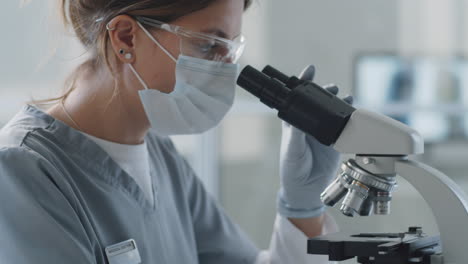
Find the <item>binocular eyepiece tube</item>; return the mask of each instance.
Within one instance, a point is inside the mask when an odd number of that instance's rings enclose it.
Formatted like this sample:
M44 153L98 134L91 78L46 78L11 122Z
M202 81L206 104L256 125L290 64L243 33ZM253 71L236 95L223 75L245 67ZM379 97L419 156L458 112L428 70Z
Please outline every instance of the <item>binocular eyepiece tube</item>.
M313 136L322 144L329 146L335 143L349 120L352 114L356 109L335 95L313 82L309 81L301 80L294 76L289 77L278 70L270 66L265 67L261 72L250 66L246 66L242 71L238 79L237 84L258 98L263 103L269 107L278 110L278 117L286 122L308 134Z

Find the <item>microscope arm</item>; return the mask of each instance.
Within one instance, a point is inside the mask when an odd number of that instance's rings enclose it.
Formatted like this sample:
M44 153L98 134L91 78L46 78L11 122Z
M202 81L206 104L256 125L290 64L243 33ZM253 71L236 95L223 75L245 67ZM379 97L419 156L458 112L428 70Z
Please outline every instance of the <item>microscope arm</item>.
M468 197L453 180L444 174L424 164L410 160L401 160L396 162L396 173L405 179L419 192L430 207L437 222L440 234L443 250L444 260L444 264L457 264L466 263L468 259Z

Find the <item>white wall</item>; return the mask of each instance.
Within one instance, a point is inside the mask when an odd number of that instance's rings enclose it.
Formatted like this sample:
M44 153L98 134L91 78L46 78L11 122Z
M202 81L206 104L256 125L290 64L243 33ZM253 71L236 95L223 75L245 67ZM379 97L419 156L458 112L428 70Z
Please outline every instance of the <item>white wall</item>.
M57 94L66 75L79 60L82 53L78 42L70 35L66 35L58 22L57 10L54 10L56 1L32 1L20 9L20 0L4 1L0 13L0 27L2 34L0 45L0 103L2 107L0 113L0 125L7 120L21 108L24 104L32 99L45 99Z
M272 63L290 74L298 74L306 64L315 64L317 68L316 80L320 83L324 84L333 82L337 84L343 89L343 93L349 93L352 87L353 59L358 53L363 52L394 50L398 44L398 5L397 1L375 0L361 0L345 1L329 0L325 1L315 0L276 1L272 2L270 10L270 21L269 25L270 37L269 42L271 46L268 63Z

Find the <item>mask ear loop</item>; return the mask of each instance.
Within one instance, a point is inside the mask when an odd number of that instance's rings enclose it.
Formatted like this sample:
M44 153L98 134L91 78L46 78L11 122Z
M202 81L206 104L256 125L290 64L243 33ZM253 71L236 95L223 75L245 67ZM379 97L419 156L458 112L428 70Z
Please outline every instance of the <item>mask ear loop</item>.
M177 63L177 61L172 54L160 44L141 24L138 20L137 23L139 26L151 40L169 56L173 61ZM135 69L131 63L128 64L131 70L137 78L144 88L146 90L148 90L149 89L147 85L142 78Z
M160 48L176 63L177 63L177 59L165 48L148 32L146 28L142 26L142 24L138 21L136 21L139 26L152 41Z
M133 66L133 65L129 63L128 66L129 66L131 70L140 82L146 91L147 90L149 89L148 87L142 78L137 72Z

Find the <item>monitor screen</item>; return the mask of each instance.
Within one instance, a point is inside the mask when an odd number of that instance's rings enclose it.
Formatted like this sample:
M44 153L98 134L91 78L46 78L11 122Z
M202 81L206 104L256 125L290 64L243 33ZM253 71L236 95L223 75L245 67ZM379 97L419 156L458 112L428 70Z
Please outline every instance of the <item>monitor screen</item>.
M454 103L458 98L452 94L459 89L458 77L453 69L453 61L447 62L433 58L423 57L403 58L395 55L383 54L358 55L355 64L355 82L354 93L357 106L365 108L382 113L408 125L421 133L426 142L431 142L444 140L451 136L454 120L451 114L445 111L443 107ZM468 86L468 74L465 80ZM468 64L465 69L468 73Z

